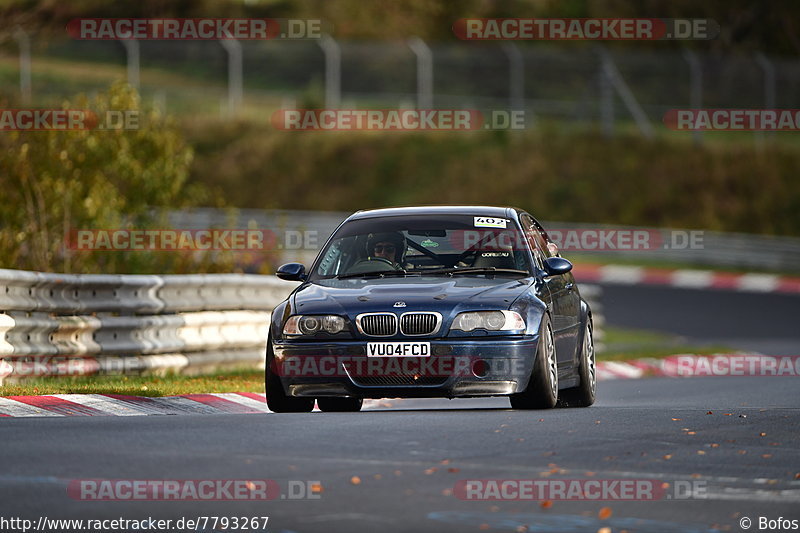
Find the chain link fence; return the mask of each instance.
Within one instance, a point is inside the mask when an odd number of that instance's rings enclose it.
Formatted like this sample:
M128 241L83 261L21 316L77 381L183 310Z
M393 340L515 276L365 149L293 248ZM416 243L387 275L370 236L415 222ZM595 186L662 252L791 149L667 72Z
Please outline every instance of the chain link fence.
M621 124L635 124L644 135L663 129L662 118L668 109L694 107L717 108L800 108L800 63L794 58L766 57L762 55L722 55L676 50L634 49L591 43L424 43L419 40L382 42L344 42L331 39L287 41L240 41L224 47L220 41L140 41L124 43L118 41L40 40L35 36L17 32L14 39L0 43L0 99L12 103L29 100L35 106L58 102L77 93L101 90L116 78L126 78L140 87L145 100L178 114L221 113L268 119L274 110L281 107L397 108L429 104L434 108L525 109L528 127L535 127L539 119L601 126L608 134ZM423 63L428 50L431 65ZM25 50L30 45L30 64Z

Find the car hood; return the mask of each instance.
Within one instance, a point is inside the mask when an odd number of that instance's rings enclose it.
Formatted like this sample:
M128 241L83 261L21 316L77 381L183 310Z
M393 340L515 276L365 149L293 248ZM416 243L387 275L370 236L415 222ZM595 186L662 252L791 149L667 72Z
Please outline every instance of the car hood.
M293 300L294 313L307 314L328 313L346 315L352 318L361 313L372 312L438 311L446 316L455 311L478 309L507 309L532 283L532 278L519 278L474 276L440 277L414 277L405 278L322 280L302 286L294 293Z

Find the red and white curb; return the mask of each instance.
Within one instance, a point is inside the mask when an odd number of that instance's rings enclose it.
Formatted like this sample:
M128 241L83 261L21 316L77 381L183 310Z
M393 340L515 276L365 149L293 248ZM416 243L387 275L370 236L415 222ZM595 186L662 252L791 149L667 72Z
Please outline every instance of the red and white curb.
M272 413L267 406L265 393L218 393L190 394L166 397L146 397L105 394L61 394L34 396L14 396L0 397L0 417L124 416L231 414L259 414ZM720 354L704 355L680 354L658 359L646 358L627 361L597 361L596 366L596 377L598 381L652 377L735 376L744 375L800 377L800 357L776 357L750 353L746 354ZM385 400L365 399L363 409L391 407L392 403Z
M758 273L747 273L743 274L702 270L680 269L668 269L615 265L575 265L573 272L578 281L585 282L636 285L663 285L681 288L729 290L747 292L759 292L800 293L800 277L792 277Z
M256 414L273 413L267 407L265 393L221 393L191 394L167 397L146 397L105 394L61 394L34 396L14 396L0 397L0 417L53 417L76 416L127 416L172 415L237 414ZM370 408L380 405L380 400L364 400L364 408Z

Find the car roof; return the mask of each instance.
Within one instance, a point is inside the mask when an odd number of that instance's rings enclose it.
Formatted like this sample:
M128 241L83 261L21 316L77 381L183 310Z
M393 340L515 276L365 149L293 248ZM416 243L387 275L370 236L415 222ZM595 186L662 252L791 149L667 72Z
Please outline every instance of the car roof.
M512 207L476 206L438 205L440 206L426 206L400 207L376 209L359 211L350 216L348 220L382 217L420 215L462 215L496 217L510 217L521 210Z

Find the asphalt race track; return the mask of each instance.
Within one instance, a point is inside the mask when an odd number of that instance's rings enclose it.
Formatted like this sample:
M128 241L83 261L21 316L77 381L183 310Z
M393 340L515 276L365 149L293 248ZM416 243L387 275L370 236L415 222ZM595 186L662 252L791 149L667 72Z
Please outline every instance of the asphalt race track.
M505 399L463 400L388 400L370 412L350 413L120 417L5 418L0 426L5 450L0 457L0 504L3 516L66 518L174 518L198 516L270 516L268 531L325 532L485 531L596 532L605 526L614 531L683 532L742 531L738 522L746 516L757 524L758 517L800 519L800 449L798 445L800 396L797 379L768 377L728 378L705 378L625 380L600 383L599 402L592 408L543 411L510 411ZM82 479L271 479L277 481L285 498L258 502L84 502L67 495L69 480ZM670 489L656 501L463 501L452 494L458 481L472 479L649 479L693 488L675 499ZM290 480L318 481L323 489L317 500L290 500L287 495Z

